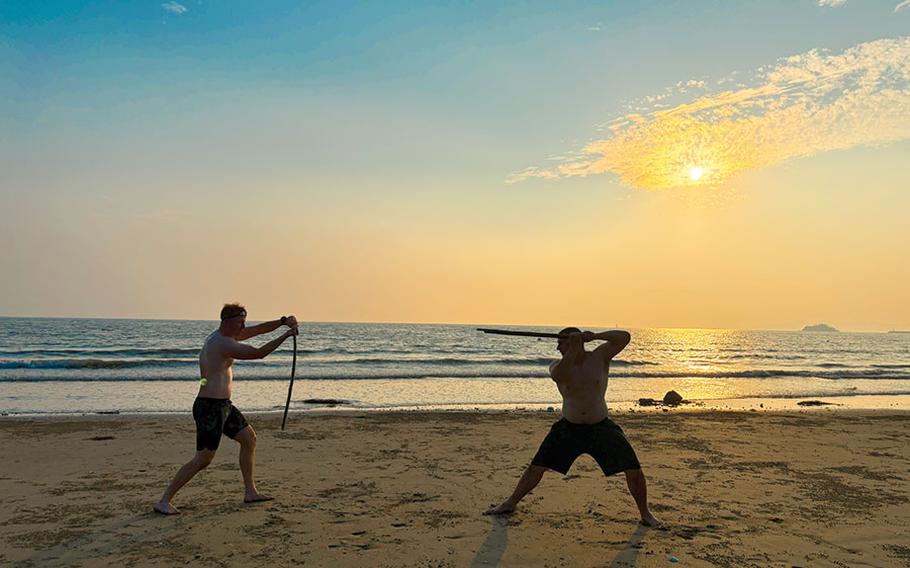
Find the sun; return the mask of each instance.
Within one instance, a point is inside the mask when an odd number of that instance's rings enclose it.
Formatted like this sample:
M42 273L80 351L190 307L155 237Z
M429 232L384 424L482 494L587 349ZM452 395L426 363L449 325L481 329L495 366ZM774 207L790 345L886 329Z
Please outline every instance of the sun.
M698 182L704 173L704 169L699 166L690 166L689 173L690 180Z

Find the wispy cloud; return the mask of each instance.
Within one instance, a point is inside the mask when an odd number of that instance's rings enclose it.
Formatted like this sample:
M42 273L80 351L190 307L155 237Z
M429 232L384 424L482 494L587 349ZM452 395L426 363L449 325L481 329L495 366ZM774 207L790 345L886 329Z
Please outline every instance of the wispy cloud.
M910 138L910 37L866 42L839 53L813 50L787 58L753 72L749 81L737 77L735 89L712 92L704 82L683 82L663 95L645 98L640 107L604 125L610 136L592 142L554 167L530 167L512 174L507 181L512 183L532 177L554 178L613 173L631 187L653 189L720 183L741 172L771 166L786 160L854 146L886 143ZM732 79L717 81L718 88L730 84Z
M817 5L821 7L837 7L845 5L847 2L847 0L817 0Z
M905 9L910 8L910 0L904 0L895 6L894 12L896 13L900 11Z
M171 1L161 5L164 10L170 13L178 15L188 12L189 9L175 1Z

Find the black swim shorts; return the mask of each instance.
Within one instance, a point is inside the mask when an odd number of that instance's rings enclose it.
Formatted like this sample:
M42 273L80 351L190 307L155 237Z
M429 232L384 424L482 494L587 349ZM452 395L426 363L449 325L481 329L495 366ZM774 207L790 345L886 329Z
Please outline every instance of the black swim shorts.
M196 424L197 436L197 451L204 449L216 450L219 446L222 433L233 439L237 434L249 425L242 413L233 405L229 399L220 399L201 397L197 397L193 406L193 416Z
M637 469L641 467L636 455L620 427L608 418L595 424L573 424L564 418L554 423L533 459L531 464L554 470L563 474L567 474L573 462L582 454L590 454L600 466L604 474L609 476L622 471Z

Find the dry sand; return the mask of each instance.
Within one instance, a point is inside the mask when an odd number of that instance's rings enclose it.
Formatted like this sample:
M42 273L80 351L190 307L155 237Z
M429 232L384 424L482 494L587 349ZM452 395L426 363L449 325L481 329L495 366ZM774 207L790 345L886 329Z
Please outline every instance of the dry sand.
M178 517L154 515L150 509L178 467L194 454L194 430L191 416L104 416L61 419L0 419L2 506L0 510L0 566L539 566L671 566L671 555L683 566L910 566L910 412L819 410L804 412L685 412L615 413L612 418L624 428L645 467L654 513L667 523L657 531L640 526L622 475L604 479L589 456L580 458L567 478L551 472L511 517L503 521L480 515L484 509L506 497L556 415L545 413L400 413L291 416L287 432L279 431L280 416L252 417L259 434L259 488L279 498L271 503L243 505L236 444L224 438L217 460L177 495Z

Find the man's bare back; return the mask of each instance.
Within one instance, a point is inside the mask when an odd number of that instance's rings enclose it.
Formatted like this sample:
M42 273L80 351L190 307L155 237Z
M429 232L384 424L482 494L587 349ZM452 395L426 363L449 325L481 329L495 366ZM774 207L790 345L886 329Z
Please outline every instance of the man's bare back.
M208 336L199 355L200 375L202 379L198 396L202 397L224 399L230 399L232 392L232 366L235 359L227 354L236 350L237 341L224 335L217 329Z

